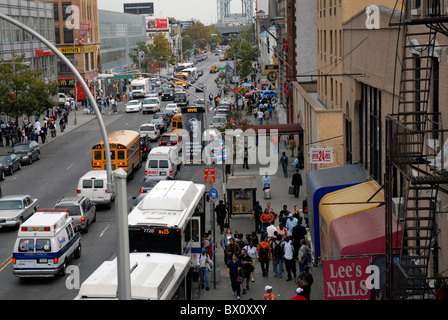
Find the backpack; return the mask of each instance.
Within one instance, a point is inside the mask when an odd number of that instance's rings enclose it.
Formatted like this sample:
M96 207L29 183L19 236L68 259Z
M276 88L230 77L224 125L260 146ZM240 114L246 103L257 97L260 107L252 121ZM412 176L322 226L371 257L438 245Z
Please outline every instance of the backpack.
M262 246L260 246L259 258L265 260L263 259L268 259L269 253L268 248L266 248Z
M274 242L273 245L273 254L274 258L282 258L283 256L283 247L281 241L280 243Z

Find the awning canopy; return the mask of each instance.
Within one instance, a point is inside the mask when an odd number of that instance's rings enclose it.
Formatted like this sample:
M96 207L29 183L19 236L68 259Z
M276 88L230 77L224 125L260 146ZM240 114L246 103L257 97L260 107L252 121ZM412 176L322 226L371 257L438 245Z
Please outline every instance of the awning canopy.
M271 130L277 130L278 134L280 135L299 134L303 132L303 130L300 124L296 123L290 123L286 124L270 124L258 125L254 125L247 129L251 129L254 130L256 134L257 133L261 130L265 130L266 134L269 135ZM239 125L238 128L242 128Z
M378 255L385 254L385 204L376 208L350 215L334 220L331 224L331 244L332 250L331 254L333 260L338 257L357 255ZM393 217L393 243L400 240L402 236L402 232L400 226Z
M321 243L321 256L326 257L331 257L331 246L332 222L337 219L350 215L372 209L384 204L384 192L375 180L365 182L343 189L335 191L324 196L319 204L319 208L321 219L320 231Z
M320 224L319 219L320 215L319 210L319 203L323 196L334 191L346 188L350 186L368 181L370 179L367 171L358 163L356 164L351 164L338 167L323 168L309 172L306 179L307 187L307 200L309 216L309 228L312 239L314 243L315 252L316 256L320 256Z

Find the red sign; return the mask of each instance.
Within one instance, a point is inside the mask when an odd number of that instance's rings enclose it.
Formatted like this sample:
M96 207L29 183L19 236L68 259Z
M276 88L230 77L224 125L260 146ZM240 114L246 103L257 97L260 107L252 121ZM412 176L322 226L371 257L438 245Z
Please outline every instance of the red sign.
M35 55L36 57L40 57L54 55L54 52L50 51L35 49Z
M238 92L238 87L235 87L234 89L234 93L237 94Z
M331 147L310 147L309 154L309 162L312 164L329 164L333 163L334 159L333 158L333 148Z
M146 19L146 30L149 31L155 31L168 30L169 28L169 23L168 19L156 19L148 17Z
M207 183L215 183L215 168L204 168L204 182Z
M362 258L358 259L330 260L323 260L324 285L325 293L325 300L363 300L370 299L370 291L367 286L366 281L370 276L370 272L366 272L369 262L368 258Z

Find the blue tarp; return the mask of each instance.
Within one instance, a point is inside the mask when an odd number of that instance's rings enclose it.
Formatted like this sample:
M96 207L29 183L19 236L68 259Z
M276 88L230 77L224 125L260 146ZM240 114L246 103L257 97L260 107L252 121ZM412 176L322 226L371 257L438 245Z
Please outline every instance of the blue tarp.
M342 189L371 180L366 170L358 162L357 164L353 164L316 170L309 172L307 176L307 200L309 216L309 230L313 243L316 257L320 257L320 231L319 220L320 216L319 211L319 204L322 197L331 192Z

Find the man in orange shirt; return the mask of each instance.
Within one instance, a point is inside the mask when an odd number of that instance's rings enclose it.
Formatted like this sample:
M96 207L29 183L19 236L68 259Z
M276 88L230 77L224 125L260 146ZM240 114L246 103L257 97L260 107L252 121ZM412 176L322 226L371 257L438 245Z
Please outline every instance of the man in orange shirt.
M266 208L260 217L261 225L261 241L263 240L266 235L267 237L267 228L275 218L268 208Z
M262 272L262 276L264 277L268 276L269 268L269 263L271 258L271 254L270 245L267 236L264 236L263 241L261 241L257 248L258 258L259 261L261 266Z

